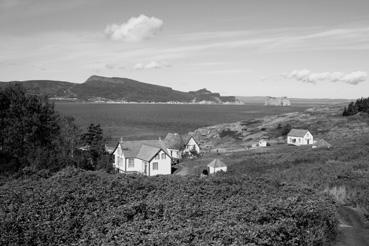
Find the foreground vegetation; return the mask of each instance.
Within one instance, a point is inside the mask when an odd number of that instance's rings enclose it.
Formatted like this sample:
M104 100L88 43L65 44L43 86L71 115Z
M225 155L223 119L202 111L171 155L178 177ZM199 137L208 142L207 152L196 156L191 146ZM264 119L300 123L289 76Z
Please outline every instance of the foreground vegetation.
M238 176L225 174L206 179L192 178L127 176L120 174L109 174L102 172L83 171L69 168L61 171L47 179L34 176L27 179L8 182L0 188L0 194L2 198L0 234L0 244L37 245L76 245L184 245L322 245L334 236L336 223L332 201L328 197L319 195L310 189L288 186L280 187L275 185L273 180L261 178L256 179L245 175Z

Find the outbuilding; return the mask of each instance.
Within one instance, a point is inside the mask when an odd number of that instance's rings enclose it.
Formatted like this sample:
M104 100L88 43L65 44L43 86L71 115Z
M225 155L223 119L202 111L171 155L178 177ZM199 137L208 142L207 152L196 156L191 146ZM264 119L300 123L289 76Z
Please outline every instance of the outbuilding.
M314 148L324 148L329 149L333 146L325 140L324 139L320 139L316 141L315 141L312 147L312 148L316 149Z
M207 165L208 171L209 174L213 174L218 172L221 171L226 172L227 170L227 165L225 163L218 159L215 159Z

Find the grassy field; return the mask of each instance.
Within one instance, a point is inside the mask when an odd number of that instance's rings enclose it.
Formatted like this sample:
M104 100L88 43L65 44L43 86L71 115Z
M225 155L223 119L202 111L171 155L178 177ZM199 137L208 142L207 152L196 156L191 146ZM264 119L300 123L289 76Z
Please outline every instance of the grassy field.
M128 139L147 138L156 138L159 136L164 136L169 132L177 132L183 134L201 127L222 123L245 120L262 117L268 115L274 115L289 112L302 111L309 107L308 104L290 107L266 107L259 104L237 105L175 105L131 104L65 104L58 103L55 108L64 114L75 117L76 121L80 126L85 127L91 123L100 123L103 128L106 135L115 138L123 136Z

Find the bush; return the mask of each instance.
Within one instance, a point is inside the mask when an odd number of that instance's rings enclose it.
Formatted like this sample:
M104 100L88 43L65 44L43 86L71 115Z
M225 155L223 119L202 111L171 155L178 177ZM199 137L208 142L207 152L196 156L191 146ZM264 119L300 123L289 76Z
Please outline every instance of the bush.
M230 175L226 173L204 179L169 176L153 177L114 175L96 171L83 171L69 167L46 179L17 181L9 182L0 187L0 195L2 202L0 217L0 245L47 245L51 243L57 245L209 245L324 245L335 232L336 221L334 215L334 206L329 198L317 194L310 190L289 186L276 187L270 179Z
M236 139L240 139L242 138L242 134L237 131L233 131L230 129L226 129L222 130L219 134L220 139L221 138L230 137Z

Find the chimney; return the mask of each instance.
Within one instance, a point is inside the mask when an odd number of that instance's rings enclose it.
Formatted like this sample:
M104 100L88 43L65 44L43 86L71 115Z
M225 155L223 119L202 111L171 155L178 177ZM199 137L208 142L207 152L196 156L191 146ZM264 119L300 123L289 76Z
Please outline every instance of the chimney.
M123 143L123 137L120 137L119 143L122 145Z

